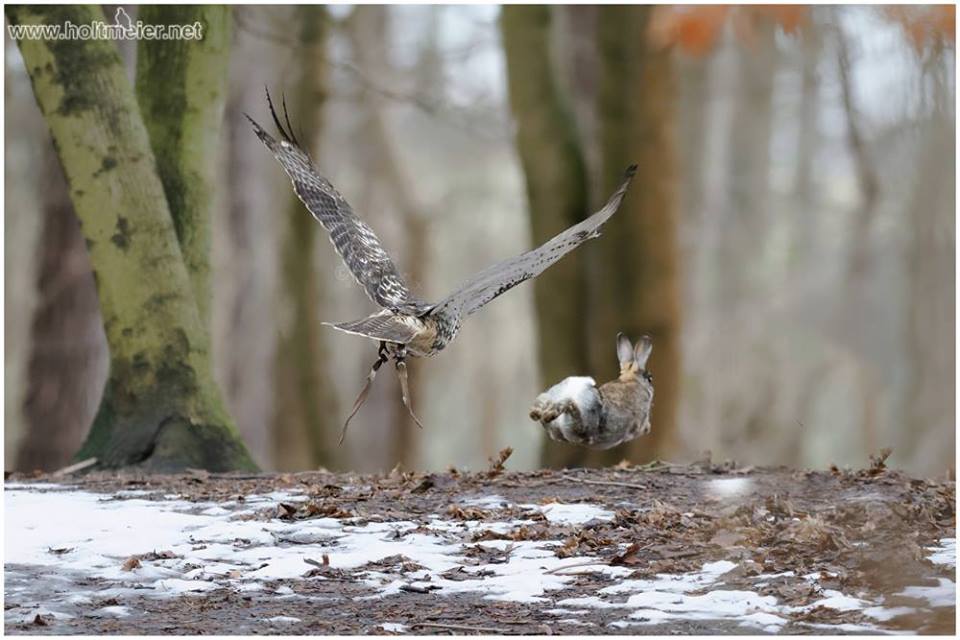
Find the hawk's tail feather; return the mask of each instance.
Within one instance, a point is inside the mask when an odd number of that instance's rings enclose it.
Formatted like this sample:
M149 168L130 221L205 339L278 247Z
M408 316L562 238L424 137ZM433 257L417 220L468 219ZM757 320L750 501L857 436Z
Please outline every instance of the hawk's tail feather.
M321 323L327 325L344 332L377 340L400 344L407 344L417 336L418 330L408 323L403 321L402 317L394 314L390 311L381 311L362 319L337 323L325 322Z

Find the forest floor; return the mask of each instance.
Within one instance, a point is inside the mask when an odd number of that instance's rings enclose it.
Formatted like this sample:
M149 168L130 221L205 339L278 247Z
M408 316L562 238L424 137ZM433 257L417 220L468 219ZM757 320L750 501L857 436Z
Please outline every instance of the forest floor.
M435 634L862 633L909 632L951 634L955 631L955 483L947 480L917 480L887 469L878 458L869 469L816 472L703 464L510 473L494 461L489 471L363 475L318 472L252 475L193 473L168 476L96 473L70 478L8 476L5 487L5 631L10 634Z

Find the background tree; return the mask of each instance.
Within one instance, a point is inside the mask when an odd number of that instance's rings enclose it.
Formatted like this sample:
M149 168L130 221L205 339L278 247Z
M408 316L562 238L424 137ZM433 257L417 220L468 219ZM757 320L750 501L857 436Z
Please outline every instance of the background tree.
M516 143L524 173L528 201L532 243L535 247L589 215L586 167L573 116L557 77L551 55L552 8L548 6L508 5L503 7L500 22L507 67L509 101L516 125ZM543 385L552 385L574 372L589 372L587 322L587 272L583 250L570 255L533 281L537 325L540 377ZM542 460L546 465L564 465L570 455L580 455L579 451L545 439Z
M586 247L598 266L591 281L589 307L597 311L590 332L591 370L604 378L617 372L613 346L616 333L621 330L634 339L643 333L652 336L654 347L648 367L654 376L656 393L651 422L654 427L650 435L627 445L625 452L616 448L593 458L598 462L615 462L624 457L639 463L664 452L676 424L680 389L680 328L681 311L679 262L677 234L678 214L676 199L676 153L673 135L675 111L673 70L669 52L653 44L649 36L652 6L610 7L600 15L598 24L599 76L598 120L601 149L601 192L607 193L615 188L623 168L635 161L638 165L637 176L619 214L611 220L602 245Z
M148 135L116 48L109 41L48 41L23 39L18 43L39 105L50 127L90 253L111 357L110 376L94 424L78 457L97 457L103 467L137 464L149 469L166 470L189 466L216 469L252 468L252 463L223 408L210 371L209 337L202 321ZM84 24L104 19L101 10L84 6L58 7L15 7L6 8L11 24ZM226 35L216 30L225 28L229 19L197 9L196 18L204 23L206 40L226 42ZM205 48L194 48L182 40L183 55L178 66L164 69L164 78L174 79L196 62L192 55L203 57ZM201 225L208 212L184 207L182 220Z
M325 366L328 360L325 345L326 330L321 324L320 307L325 279L318 274L315 257L318 237L327 245L325 234L291 189L287 191L288 207L280 216L280 298L278 302L278 333L274 366L274 413L271 431L274 461L278 469L291 470L330 466L333 456L330 449L339 430L337 404ZM296 135L305 137L301 141L314 157L321 143L323 127L322 114L327 95L327 38L329 19L325 7L301 5L292 10L292 23L298 31L294 76L288 84L287 96Z
M96 411L106 377L109 357L88 253L55 151L49 143L41 147L45 184L35 195L43 212L37 283L38 299L29 339L30 353L23 409L27 428L16 456L15 468L25 471L41 470L50 471L66 466L83 441Z

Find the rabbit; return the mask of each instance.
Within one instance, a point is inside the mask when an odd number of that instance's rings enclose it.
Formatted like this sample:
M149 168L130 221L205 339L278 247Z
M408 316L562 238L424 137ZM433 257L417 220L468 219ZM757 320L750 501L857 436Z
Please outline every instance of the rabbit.
M650 419L654 390L651 376L646 370L646 364L652 350L652 340L644 335L635 346L621 332L617 337L616 349L620 366L619 378L603 384L598 388L593 377L570 376L539 395L530 411L531 419L540 422L551 439L596 449L608 449L651 431Z

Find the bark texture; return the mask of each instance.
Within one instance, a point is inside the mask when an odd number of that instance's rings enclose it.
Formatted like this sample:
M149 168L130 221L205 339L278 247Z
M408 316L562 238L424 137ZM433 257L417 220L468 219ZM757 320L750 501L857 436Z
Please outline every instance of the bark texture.
M254 467L223 408L210 371L209 337L201 321L147 133L118 52L109 40L23 40L18 43L39 105L50 128L90 254L111 358L110 377L93 426L78 458L96 456L104 467L137 465L154 471L197 467L220 470ZM98 7L13 6L6 9L11 24L84 24L105 18Z
M231 27L231 8L223 6L144 6L140 8L138 18L148 25L201 24L202 40L144 40L139 44L137 54L136 93L183 256L191 279L194 296L204 327L209 327L211 298L210 277L210 222L218 160L218 149L227 90L227 73Z

